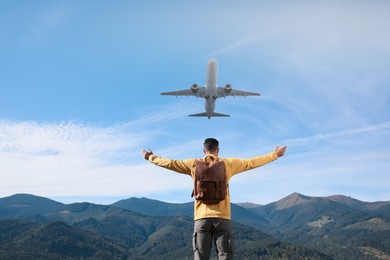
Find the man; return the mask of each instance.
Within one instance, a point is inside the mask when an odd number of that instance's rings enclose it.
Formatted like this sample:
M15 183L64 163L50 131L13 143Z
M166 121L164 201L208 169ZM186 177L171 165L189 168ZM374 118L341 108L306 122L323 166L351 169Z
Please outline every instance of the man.
M233 259L233 244L232 230L230 220L231 220L230 197L228 187L225 199L215 204L210 204L195 200L194 205L194 228L193 241L194 259L199 260L209 259L212 245L212 239L213 237L218 254L218 259ZM219 158L219 142L213 138L207 138L204 142L204 147L203 151L205 155L204 161L209 162L221 160L225 163L225 171L228 183L232 176L238 173L259 167L275 160L285 154L287 146L282 147L277 146L274 151L265 155L254 157L249 159L227 158ZM195 179L195 170L198 159L174 160L164 158L154 155L151 150L145 151L144 149L141 153L145 159L158 166L166 168L180 173L189 175Z

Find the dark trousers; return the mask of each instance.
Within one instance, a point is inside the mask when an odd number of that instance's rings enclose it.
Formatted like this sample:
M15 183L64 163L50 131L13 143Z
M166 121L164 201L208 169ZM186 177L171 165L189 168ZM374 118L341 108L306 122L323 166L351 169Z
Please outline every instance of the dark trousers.
M229 220L217 218L206 218L204 219L196 220L194 224L193 244L194 256L194 260L208 260L210 256L213 239L217 252L219 260L226 259L233 259L233 253L234 243L232 234L231 221Z

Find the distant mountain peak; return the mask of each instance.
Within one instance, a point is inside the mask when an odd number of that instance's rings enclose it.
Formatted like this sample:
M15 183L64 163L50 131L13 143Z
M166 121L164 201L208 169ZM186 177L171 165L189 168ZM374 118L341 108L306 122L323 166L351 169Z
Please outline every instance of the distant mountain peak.
M8 197L0 198L0 205L6 206L7 205L11 205L15 206L18 205L26 206L39 205L45 203L60 205L64 205L62 203L43 197L35 195L22 193L18 193L20 194L15 194Z
M30 217L36 215L43 215L43 214L51 211L60 209L66 205L44 197L42 197L29 194L22 194L17 194L4 198L0 198L0 218Z
M361 210L363 209L370 210L377 210L384 207L389 207L390 205L390 201L386 201L368 202L364 202L345 195L333 195L326 197L326 198L332 201L347 205L349 207Z
M284 209L292 207L299 204L304 203L310 200L311 198L309 197L296 192L276 202L275 203L276 208L280 210L280 209Z

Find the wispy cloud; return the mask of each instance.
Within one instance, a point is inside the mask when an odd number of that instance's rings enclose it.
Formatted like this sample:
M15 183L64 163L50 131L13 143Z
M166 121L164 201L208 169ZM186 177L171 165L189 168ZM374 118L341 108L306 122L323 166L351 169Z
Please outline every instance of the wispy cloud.
M390 121L385 122L362 127L358 128L344 130L327 133L321 133L306 137L299 138L286 140L284 142L289 145L292 146L306 145L315 141L321 140L325 140L333 138L353 135L363 133L369 133L387 129L390 129Z
M253 35L245 38L241 39L226 46L221 47L221 48L210 53L204 56L204 58L213 57L217 57L224 54L235 51L239 49L247 46L254 43L259 40L260 37L256 36L258 35Z
M0 152L10 154L21 156L46 156L65 155L74 156L78 155L91 156L99 156L116 152L127 147L137 145L140 137L136 133L129 135L126 128L122 126L101 128L91 125L73 122L60 123L16 122L4 121L0 121L1 128L1 137Z
M274 37L285 34L290 32L294 32L308 26L312 26L313 23L317 23L328 19L334 16L335 12L324 12L323 14L317 15L316 14L312 15L303 14L298 20L290 18L291 12L285 14L280 16L286 21L289 20L294 20L294 22L287 22L280 26L277 24L273 24L267 28L263 28L260 31L255 23L253 30L256 32L248 36L239 39L208 54L204 57L216 57L232 52L237 51L243 48L247 48L251 45L261 41L272 39ZM258 22L260 24L269 23L261 18ZM272 19L271 17L265 16L267 17L263 19Z
M158 185L151 183L143 174L149 170L140 155L140 150L157 138L161 138L163 127L156 130L153 126L162 122L166 123L184 114L180 104L174 104L156 113L150 114L131 122L120 123L110 126L101 126L83 122L61 122L57 123L28 121L24 122L16 122L8 120L0 120L0 163L2 167L0 174L0 196L23 192L52 196L102 196L108 194L112 196L127 194L139 194L143 192L147 193L154 189L158 189ZM175 179L170 183L178 183Z

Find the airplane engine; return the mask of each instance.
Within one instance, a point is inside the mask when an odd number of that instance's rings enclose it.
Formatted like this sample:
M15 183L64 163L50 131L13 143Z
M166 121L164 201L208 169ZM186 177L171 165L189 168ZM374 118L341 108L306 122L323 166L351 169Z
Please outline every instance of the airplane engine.
M193 84L191 87L191 89L192 93L196 94L198 92L199 88L197 84Z
M224 88L226 94L230 94L232 90L232 88L231 84L226 84Z

